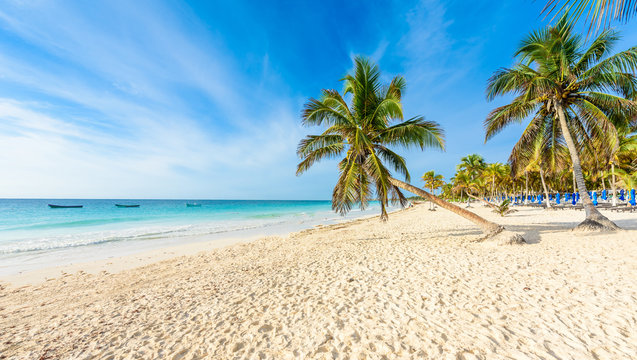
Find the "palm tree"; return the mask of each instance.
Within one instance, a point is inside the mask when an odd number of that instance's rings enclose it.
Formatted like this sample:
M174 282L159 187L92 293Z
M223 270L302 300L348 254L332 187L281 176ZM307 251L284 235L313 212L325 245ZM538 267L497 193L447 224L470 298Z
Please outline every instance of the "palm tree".
M482 174L491 182L491 198L494 199L495 189L495 185L496 179L500 179L504 178L507 174L506 168L503 164L498 162L499 163L490 163L485 166Z
M485 200L484 200L482 196L477 196L473 193L479 193L485 189L485 183L482 178L478 178L472 179L467 170L463 170L457 172L454 178L454 189L459 192L464 192L468 196L467 203L467 208L471 207L470 204L470 198L480 201L486 204L486 205L495 209L496 206Z
M547 3L541 13L549 15L552 13L561 14L571 23L576 22L580 17L586 13L586 20L590 21L589 26L589 33L595 24L596 29L602 28L606 28L610 25L611 21L619 21L626 22L637 13L637 1L633 0L547 0Z
M470 178L472 180L480 176L486 165L484 159L481 155L477 154L471 154L461 158L461 163L457 167L457 171L465 171Z
M433 189L435 190L440 189L447 183L442 179L444 178L440 178L440 179L435 180L433 184ZM435 193L431 193L434 194L435 196Z
M624 186L624 188L628 189L632 189L636 187L637 187L637 173L634 173L626 171L622 169L617 169L617 174L620 178ZM629 203L630 206L630 200L628 203Z
M447 200L455 201L455 198L453 188L453 184L451 183L446 183L441 186L441 190L440 197Z
M551 207L549 196L549 192L546 184L544 167L546 166L544 163L544 159L542 151L542 146L538 144L535 148L530 150L526 156L528 158L523 161L521 161L527 165L523 168L525 172L532 171L537 171L540 175L541 184L544 191L544 195L546 198L546 206L549 210Z
M522 135L513 148L509 158L509 162L513 170L517 173L533 171L537 171L540 175L541 184L546 198L546 205L547 209L551 208L549 197L549 191L546 183L545 174L550 175L555 175L568 164L568 151L560 134L559 129L559 123L548 114L540 110L536 116L525 129Z
M467 195L467 208L471 207L470 204L469 191L475 190L475 185L473 184L473 180L466 170L462 170L457 172L453 179L454 191L458 192L458 193Z
M437 174L436 175L434 169L423 174L423 176L421 177L424 182L426 187L430 189L431 189L431 193L434 194L434 190L441 186L444 184L443 179L443 175ZM434 211L433 203L430 202L430 210Z
M612 121L616 118L633 119L637 111L637 103L633 100L637 84L634 72L637 68L637 46L608 57L619 36L615 32L606 30L597 37L588 48L584 48L581 36L573 34L571 25L562 20L556 26L534 32L525 39L516 54L521 60L512 68L499 70L488 80L487 97L490 101L497 96L512 94L516 96L510 104L497 108L490 113L485 121L486 141L513 122L520 122L534 113L530 126L536 121L555 121L560 123L549 127L556 129L564 140L569 151L577 184L586 212L586 220L577 227L583 229L618 229L616 225L595 209L587 192L578 152L581 147L590 145L590 138L604 139L600 142L611 148L616 141L616 130Z
M332 208L342 214L347 213L357 202L363 209L372 198L372 192L381 204L381 220L387 220L386 206L390 199L405 204L406 200L400 189L404 189L422 197L475 223L489 236L503 232L503 227L447 202L421 189L393 177L385 162L409 182L409 175L404 158L392 151L389 146L419 146L422 150L426 147L440 149L444 148L443 133L437 123L426 121L420 116L404 121L401 100L406 81L401 77L396 77L385 87L380 82L380 70L367 59L357 57L354 61L354 73L344 76L344 94L351 94L350 106L336 90L323 90L321 99L310 99L305 105L302 116L304 126L328 126L322 134L308 136L300 142L297 152L302 159L297 168L297 175L302 174L319 160L344 156L338 165L340 175L334 188L332 198ZM514 235L510 241L523 241L519 235Z
M637 162L637 134L630 135L631 129L627 127L622 127L618 135L618 143L616 147L612 149L610 160L612 180L611 184L612 188L612 202L613 206L617 205L616 187L615 166L627 162L628 158L633 160L630 162ZM633 164L630 165L632 168Z

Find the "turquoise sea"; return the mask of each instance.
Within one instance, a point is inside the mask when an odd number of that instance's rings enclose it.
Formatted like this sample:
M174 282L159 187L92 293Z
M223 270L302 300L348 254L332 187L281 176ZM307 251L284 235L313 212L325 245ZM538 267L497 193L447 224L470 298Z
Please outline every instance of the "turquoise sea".
M102 199L0 199L0 276L45 267L104 258L190 242L205 241L222 238L282 234L321 224L334 223L345 219L332 211L330 201L227 200L164 200ZM347 215L347 218L379 214L379 207L376 203L364 211L356 210ZM83 208L49 208L48 204L67 205L83 205ZM114 204L139 204L140 208L118 208ZM202 205L199 207L187 207L186 203Z

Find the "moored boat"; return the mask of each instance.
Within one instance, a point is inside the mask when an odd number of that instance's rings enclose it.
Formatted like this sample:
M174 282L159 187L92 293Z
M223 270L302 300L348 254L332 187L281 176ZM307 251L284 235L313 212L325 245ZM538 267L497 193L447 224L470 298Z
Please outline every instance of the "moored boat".
M121 208L137 208L141 206L138 204L115 204L116 207Z
M83 205L61 205L49 204L47 205L51 208L83 208Z
M189 207L201 207L201 204L193 203L186 203L186 206Z

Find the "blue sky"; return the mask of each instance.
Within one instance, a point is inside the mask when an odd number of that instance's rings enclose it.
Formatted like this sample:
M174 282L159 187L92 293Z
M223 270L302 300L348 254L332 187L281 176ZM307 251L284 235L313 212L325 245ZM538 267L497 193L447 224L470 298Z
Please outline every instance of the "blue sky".
M387 80L398 73L406 77L408 88L404 98L405 116L422 115L441 124L446 132L447 152L403 150L415 185L423 172L433 169L449 178L462 155L479 152L489 161L505 162L521 128L510 128L485 145L482 124L487 112L507 99L487 103L483 94L487 78L498 68L511 65L514 49L527 33L548 23L539 15L543 2L527 0L499 2L489 1L297 1L265 2L261 1L191 2L167 1L8 1L0 9L0 197L287 199L329 199L336 176L336 161L323 162L299 178L295 176L296 146L303 135L320 131L300 127L300 112L305 101L325 88L341 89L340 78L351 69L353 55L368 55L379 64ZM624 38L618 50L637 44L637 21L621 27Z

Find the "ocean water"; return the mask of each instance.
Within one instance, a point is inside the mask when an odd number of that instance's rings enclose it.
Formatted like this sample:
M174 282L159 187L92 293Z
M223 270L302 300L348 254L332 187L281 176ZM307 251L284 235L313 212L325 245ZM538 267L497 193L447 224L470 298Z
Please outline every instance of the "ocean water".
M7 275L44 267L100 259L168 246L200 241L247 236L283 234L320 224L333 223L357 217L379 214L379 205L373 203L364 211L354 210L344 218L332 211L330 201L219 200L141 200L121 199L117 200L83 199L78 200L42 199L0 199L0 275ZM49 208L48 204L69 205L83 205L83 208ZM118 208L114 204L139 204L140 208ZM185 203L198 203L201 207L187 207Z

